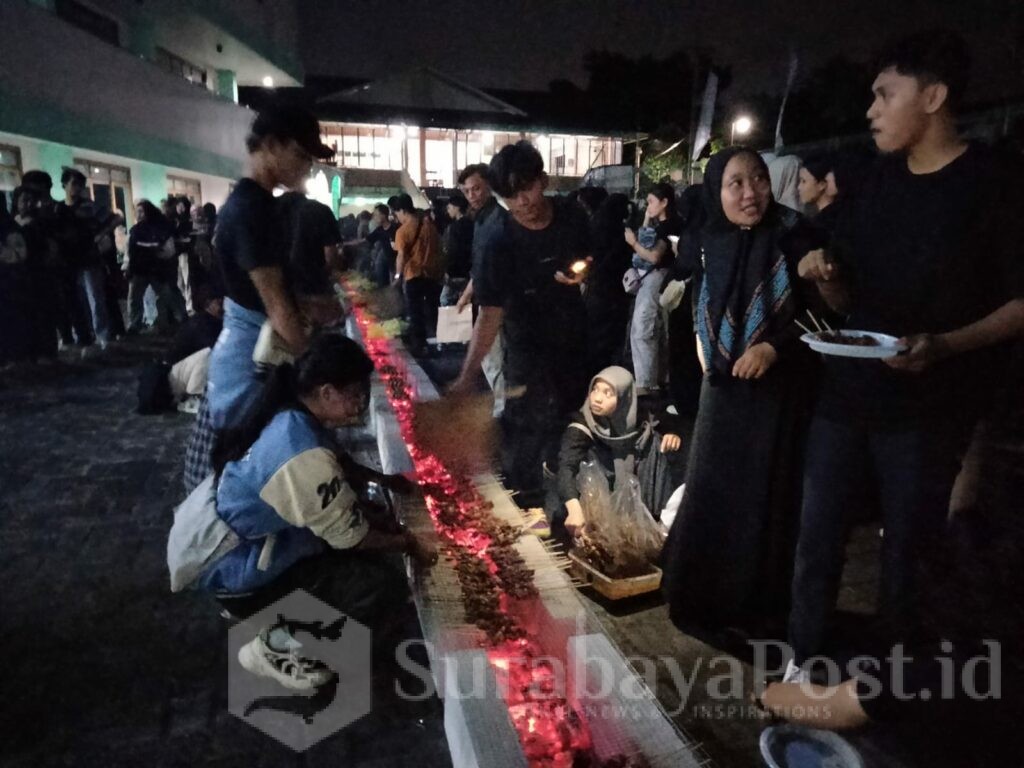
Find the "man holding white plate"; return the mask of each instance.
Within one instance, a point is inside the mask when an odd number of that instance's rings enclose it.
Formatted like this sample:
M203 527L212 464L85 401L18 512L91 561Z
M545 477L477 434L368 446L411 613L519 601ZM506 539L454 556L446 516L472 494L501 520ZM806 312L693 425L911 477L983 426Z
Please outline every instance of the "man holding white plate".
M866 115L881 155L870 170L861 193L840 218L830 252L814 251L799 263L799 276L816 282L827 304L847 318L848 328L898 337L905 350L879 361L826 356L826 373L809 438L801 526L795 569L789 639L797 655L786 676L795 681L807 675L798 667L823 649L843 567L848 528L862 506L878 505L884 524L880 610L897 639L915 627L913 579L919 555L944 530L950 494L967 438L1006 362L998 346L1024 332L1024 230L1019 188L991 150L964 142L956 132L955 111L965 90L969 59L963 40L950 33L925 33L903 39L882 55L873 87L874 99Z

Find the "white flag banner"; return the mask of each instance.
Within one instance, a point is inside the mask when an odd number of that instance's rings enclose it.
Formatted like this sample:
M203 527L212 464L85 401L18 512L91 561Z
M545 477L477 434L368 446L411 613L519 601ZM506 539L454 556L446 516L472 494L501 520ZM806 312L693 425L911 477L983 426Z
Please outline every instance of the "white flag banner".
M774 146L775 150L781 149L783 145L782 128L784 112L789 95L795 80L798 68L798 57L794 48L790 53L790 59L786 85L778 117L775 136L775 142Z
M711 138L711 130L718 85L718 77L712 70L708 76L702 102L698 126L696 131L691 160L696 161L704 147Z

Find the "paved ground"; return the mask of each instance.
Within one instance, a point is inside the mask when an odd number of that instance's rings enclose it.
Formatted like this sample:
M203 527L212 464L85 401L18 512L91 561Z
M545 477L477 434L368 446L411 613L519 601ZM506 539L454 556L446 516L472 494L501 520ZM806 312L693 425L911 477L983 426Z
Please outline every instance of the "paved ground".
M137 367L161 348L158 340L136 340L99 360L0 372L0 623L0 722L6 735L0 743L0 765L7 766L296 766L444 766L450 764L437 700L418 705L396 701L383 682L375 688L374 712L300 757L229 714L226 701L227 627L211 600L195 594L171 595L168 587L164 553L172 506L181 498L180 459L193 418L184 415L140 416L133 413ZM591 602L627 655L675 659L693 687L683 707L679 690L661 663L655 692L662 703L719 767L758 765L757 739L765 724L749 714L742 695L731 702L735 710L706 710L706 682L724 669L710 664L721 652L674 629L657 597L613 605ZM938 733L875 729L850 736L870 766L971 766ZM854 614L869 610L876 579L877 530L863 528L852 543L841 603ZM426 363L436 381L451 377L458 362L453 353ZM743 664L746 690L752 682L750 667Z
M159 348L159 341L135 340L101 360L0 372L0 584L0 644L4 660L0 667L0 719L5 735L0 743L0 766L232 767L353 765L392 768L418 763L431 766L450 765L437 699L418 705L397 702L382 683L375 689L374 712L300 757L227 712L227 625L210 599L194 594L171 595L164 557L172 507L181 498L180 461L193 418L185 415L141 416L134 414L136 368Z

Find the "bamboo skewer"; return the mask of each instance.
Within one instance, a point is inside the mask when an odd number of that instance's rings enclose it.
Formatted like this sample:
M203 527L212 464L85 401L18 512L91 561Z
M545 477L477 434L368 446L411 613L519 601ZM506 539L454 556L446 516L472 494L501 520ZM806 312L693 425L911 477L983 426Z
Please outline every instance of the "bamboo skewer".
M805 311L819 332L821 332L824 330L819 322L812 312L809 309Z
M814 332L809 328L798 320L793 321L803 330L807 333L814 334Z

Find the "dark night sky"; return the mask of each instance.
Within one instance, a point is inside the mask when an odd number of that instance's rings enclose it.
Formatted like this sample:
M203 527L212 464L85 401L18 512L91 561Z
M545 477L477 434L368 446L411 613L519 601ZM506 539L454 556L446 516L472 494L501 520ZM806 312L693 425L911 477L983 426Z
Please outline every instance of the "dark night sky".
M716 51L716 63L732 63L735 80L730 97L759 90L779 90L784 83L789 45L797 45L803 72L837 50L862 59L892 34L941 25L960 31L970 43L975 60L969 99L997 99L1010 82L1011 36L1024 19L1019 0L774 0L517 0L377 1L299 0L307 73L372 78L420 65L429 65L478 87L545 90L550 79L567 78L585 86L584 52L601 47L633 55L650 53L659 57L697 42Z

